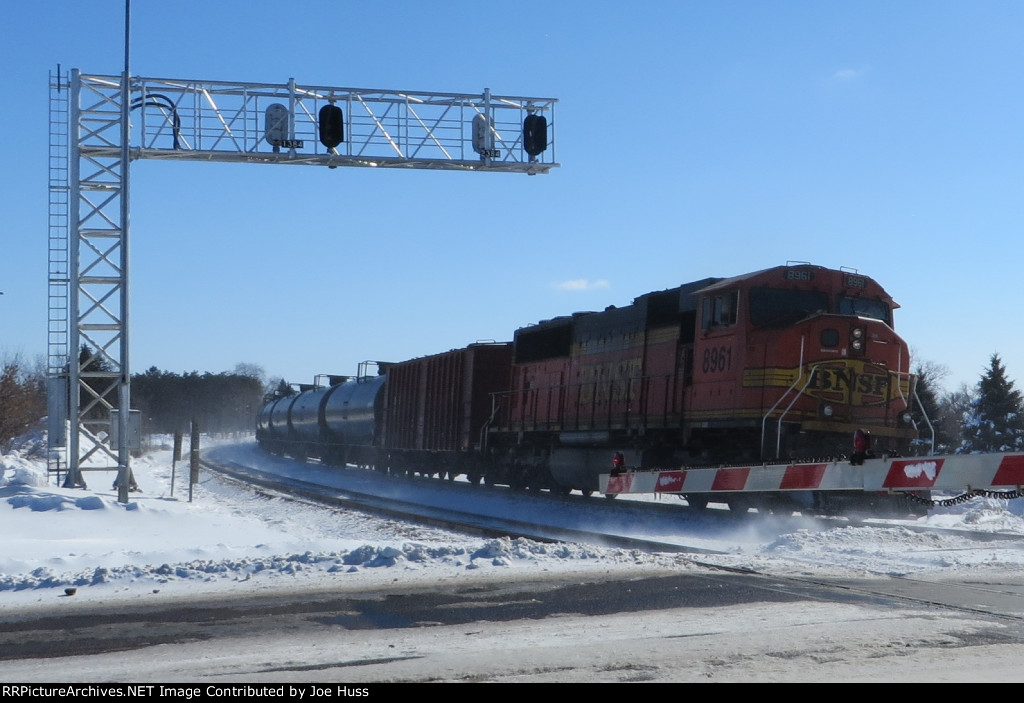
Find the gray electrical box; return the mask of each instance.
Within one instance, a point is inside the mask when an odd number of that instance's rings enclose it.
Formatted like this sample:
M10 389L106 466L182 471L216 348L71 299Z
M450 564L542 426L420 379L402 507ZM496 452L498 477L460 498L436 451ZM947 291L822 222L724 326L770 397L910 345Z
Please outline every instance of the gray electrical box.
M130 454L135 457L141 456L142 443L141 442L141 411L137 410L130 410L128 420L128 439L127 443ZM110 413L110 418L111 422L110 429L109 446L114 447L119 446L119 409L113 409Z
M68 406L68 378L64 376L52 376L47 378L47 398L48 412L47 421L48 441L50 448L62 448L67 446Z

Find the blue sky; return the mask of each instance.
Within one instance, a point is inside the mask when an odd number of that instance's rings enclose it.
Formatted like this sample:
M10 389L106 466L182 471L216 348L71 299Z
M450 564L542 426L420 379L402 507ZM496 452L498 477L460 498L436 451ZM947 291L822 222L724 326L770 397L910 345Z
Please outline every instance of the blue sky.
M895 325L919 357L950 367L947 386L976 382L993 352L1001 353L1011 378L1024 379L1024 334L1017 319L1024 213L1024 2L872 1L557 2L528 4L389 2L134 1L132 9L132 73L151 77L347 86L557 97L556 150L561 167L543 176L140 161L132 165L132 370L224 371L241 362L261 364L270 375L307 382L317 373L353 373L364 359L399 360L443 351L482 339L510 339L515 328L557 315L629 303L637 295L709 276L730 276L795 260L854 268L875 278L902 304ZM0 133L6 137L3 249L0 283L0 352L42 355L46 345L47 77L57 66L118 75L123 61L123 0L4 2L5 26L0 58L10 81L0 97Z

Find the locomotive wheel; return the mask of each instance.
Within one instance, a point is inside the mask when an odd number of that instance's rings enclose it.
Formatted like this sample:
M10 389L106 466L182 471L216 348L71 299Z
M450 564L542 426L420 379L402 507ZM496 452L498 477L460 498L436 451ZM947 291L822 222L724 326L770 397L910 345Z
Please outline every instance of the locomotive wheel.
M686 495L685 498L690 507L700 510L706 509L709 501L708 496L690 495Z
M751 506L751 502L749 498L745 497L732 497L726 501L727 504L731 512L744 513L748 512Z

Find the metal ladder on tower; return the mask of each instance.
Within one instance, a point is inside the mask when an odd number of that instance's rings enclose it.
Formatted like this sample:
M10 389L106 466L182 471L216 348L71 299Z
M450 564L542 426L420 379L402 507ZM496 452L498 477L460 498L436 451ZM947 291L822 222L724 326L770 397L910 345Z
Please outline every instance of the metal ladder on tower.
M69 299L70 271L69 220L70 216L69 153L70 93L68 83L58 67L56 74L50 74L49 111L49 188L48 213L48 326L47 365L49 414L50 420L48 431L51 435L50 448L67 447L63 438L66 433L68 378L71 355L69 347ZM48 472L58 474L67 467L64 452L57 449L47 453ZM54 433L58 433L59 441L55 441Z

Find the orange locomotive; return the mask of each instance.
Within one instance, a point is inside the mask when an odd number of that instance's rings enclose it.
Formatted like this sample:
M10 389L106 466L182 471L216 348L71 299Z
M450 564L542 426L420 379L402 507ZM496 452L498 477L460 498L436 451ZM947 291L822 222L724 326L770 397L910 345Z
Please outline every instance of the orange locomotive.
M431 356L394 363L377 362L377 376L339 377L331 387L310 386L297 395L270 398L257 417L257 440L266 450L338 464L351 463L388 471L467 477L474 482L589 493L599 489L599 475L712 464L756 464L773 460L850 458L858 464L872 452L902 453L918 434L910 415L914 385L906 343L893 331L893 300L874 280L852 271L827 269L801 262L726 279L710 278L638 297L628 306L556 318L517 330L513 343L481 343ZM822 502L817 492L804 491L801 501ZM691 502L706 502L707 496L689 495Z
M496 414L487 433L491 482L594 491L598 474L608 472L612 455L622 452L629 467L648 468L726 462L756 462L779 458L837 457L851 454L854 432L870 433L875 451L901 453L918 434L910 416L914 384L907 345L893 330L894 301L875 281L858 273L799 263L725 279L708 279L637 297L631 306L553 319L516 331L510 391L496 394Z

